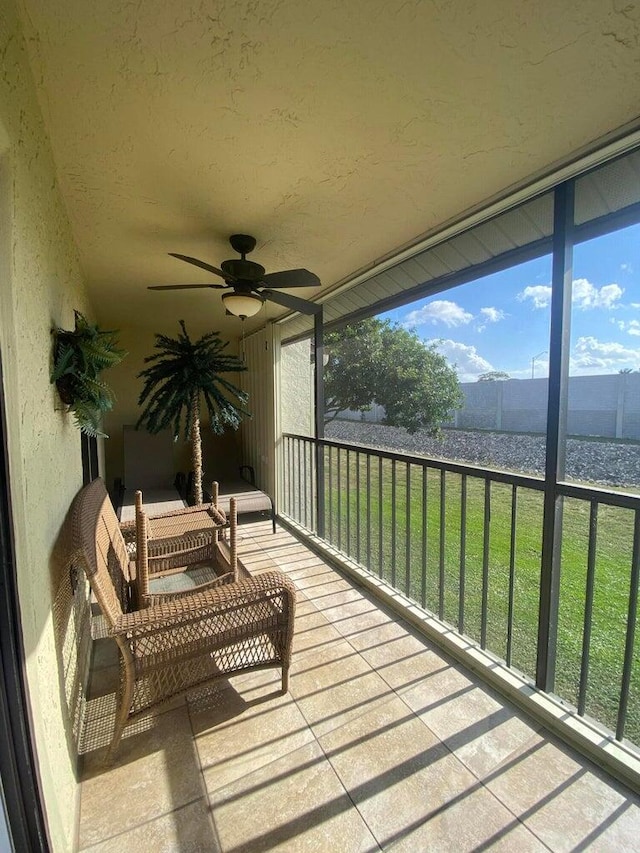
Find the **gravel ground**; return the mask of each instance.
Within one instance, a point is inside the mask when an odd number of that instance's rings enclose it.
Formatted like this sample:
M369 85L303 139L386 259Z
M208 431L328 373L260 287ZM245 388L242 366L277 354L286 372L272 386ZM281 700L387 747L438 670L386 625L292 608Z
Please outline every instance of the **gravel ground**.
M484 467L534 474L543 474L545 461L545 437L529 435L478 431L444 430L439 437L433 438L421 432L409 435L404 429L356 421L336 421L326 427L326 437L383 449L405 451L418 455L472 463ZM610 486L640 486L640 443L599 440L569 439L567 443L566 479Z

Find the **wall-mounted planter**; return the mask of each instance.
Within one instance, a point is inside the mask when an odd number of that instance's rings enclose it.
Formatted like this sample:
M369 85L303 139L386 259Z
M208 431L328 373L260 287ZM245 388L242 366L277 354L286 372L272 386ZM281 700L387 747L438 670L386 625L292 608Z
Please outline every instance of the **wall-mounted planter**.
M97 325L91 324L79 311L75 311L75 329L71 331L55 327L52 331L54 337L53 368L50 380L55 384L61 400L73 414L77 425L81 431L91 436L105 435L100 428L103 414L112 408L114 400L113 391L99 378L102 371L119 363L128 354L116 346L116 332L100 330Z

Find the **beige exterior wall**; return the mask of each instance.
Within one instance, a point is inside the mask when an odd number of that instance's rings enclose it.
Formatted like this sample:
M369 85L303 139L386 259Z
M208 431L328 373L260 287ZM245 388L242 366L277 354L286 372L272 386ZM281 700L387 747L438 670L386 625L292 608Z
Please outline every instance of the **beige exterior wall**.
M280 355L281 431L311 436L314 434L314 374L311 359L311 339L304 339L295 343L282 345Z
M65 581L56 562L62 521L82 479L80 435L71 418L61 408L54 388L49 384L52 344L50 331L54 324L72 328L74 308L89 313L76 252L59 194L46 133L40 113L13 2L0 0L0 348L4 372L3 394L6 402L11 488L19 594L30 706L49 831L54 850L72 850L77 803L76 752L61 663L68 650L54 632L52 601Z
M273 324L268 324L264 329L246 338L244 345L244 359L248 371L239 375L240 386L249 394L247 407L252 417L244 420L240 430L242 463L252 465L255 471L257 485L273 497L276 492L276 446L273 353L275 345Z

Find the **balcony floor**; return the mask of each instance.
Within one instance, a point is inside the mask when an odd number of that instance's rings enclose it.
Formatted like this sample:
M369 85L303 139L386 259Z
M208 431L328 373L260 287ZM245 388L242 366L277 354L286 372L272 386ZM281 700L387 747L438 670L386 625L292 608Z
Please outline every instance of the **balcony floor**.
M241 527L240 556L251 571L279 566L295 581L299 594L290 693L279 696L279 670L242 674L200 696L181 701L127 729L115 764L106 770L102 764L114 708L115 646L109 639L96 641L87 738L92 747L85 756L78 848L93 851L221 851L237 853L260 851L444 851L517 850L522 851L637 850L640 836L640 799L568 748L370 598L283 529L271 534L269 521Z

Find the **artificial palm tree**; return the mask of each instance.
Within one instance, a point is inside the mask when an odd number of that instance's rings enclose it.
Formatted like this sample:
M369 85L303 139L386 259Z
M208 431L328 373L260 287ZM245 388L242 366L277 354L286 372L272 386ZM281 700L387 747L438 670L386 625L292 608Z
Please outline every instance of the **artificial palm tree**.
M155 354L145 358L145 363L154 363L137 375L144 378L144 386L138 401L140 405L146 404L136 426L144 425L149 432L155 433L171 428L176 442L183 426L184 440L191 440L194 478L194 496L196 504L202 504L202 455L200 425L200 406L202 397L208 412L211 429L219 435L227 425L237 430L243 416L249 413L240 407L247 402L248 395L225 378L222 374L243 371L247 368L237 356L223 353L229 343L221 340L218 332L211 332L194 342L189 338L184 322L180 320L181 332L176 339L156 333Z

